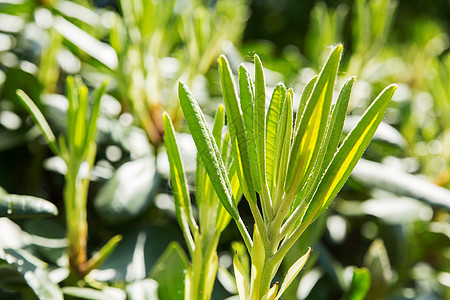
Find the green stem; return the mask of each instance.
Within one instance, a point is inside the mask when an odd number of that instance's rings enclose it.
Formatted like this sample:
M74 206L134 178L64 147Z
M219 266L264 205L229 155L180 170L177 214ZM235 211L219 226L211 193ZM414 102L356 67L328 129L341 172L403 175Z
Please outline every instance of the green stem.
M252 248L253 244L252 240L249 233L248 232L243 221L239 215L239 219L237 220L235 220L235 222L242 237L246 246L247 250L250 252Z

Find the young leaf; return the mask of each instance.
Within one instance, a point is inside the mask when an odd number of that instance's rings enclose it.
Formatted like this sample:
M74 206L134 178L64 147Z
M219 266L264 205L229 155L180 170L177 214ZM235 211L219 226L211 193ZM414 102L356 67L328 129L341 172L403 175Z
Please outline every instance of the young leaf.
M274 174L273 174L275 190L273 200L274 198L274 211L278 211L279 206L281 203L281 198L285 188L285 179L290 155L293 127L292 129L293 116L292 112L293 90L289 89L287 93L286 100L282 109L281 115L281 119L278 125L279 129L278 129L275 143L276 147L274 167Z
M121 235L116 235L107 242L94 256L87 261L86 274L88 274L91 270L99 268L103 263L110 255L114 250L119 242L123 239Z
M280 298L284 292L295 278L302 269L303 267L306 263L309 257L311 250L311 248L309 248L306 254L305 254L301 257L291 266L287 272L283 282L279 291L277 295L276 300Z
M329 123L331 124L328 146L327 144L327 149L323 163L323 167L326 168L329 164L334 155L334 154L338 147L342 131L347 110L351 92L353 86L355 81L355 77L352 77L347 80L342 88L332 112Z
M239 68L239 85L241 110L242 110L244 122L248 149L251 168L252 177L254 186L256 191L259 192L261 191L259 179L256 145L253 120L254 116L254 96L253 85L250 74L242 63Z
M329 205L341 188L353 170L353 169L367 147L383 117L388 104L396 89L396 85L390 85L383 90L366 111L359 122L346 138L336 154L333 158L320 183L308 209L305 218L314 221Z
M55 136L45 118L39 109L35 104L28 96L24 91L19 89L16 93L19 99L28 111L35 121L40 128L50 148L57 156L59 152L56 144L56 140Z
M236 252L234 256L233 262L234 270L238 292L240 300L244 300L248 299L249 292L248 287L249 282L248 278L248 274L245 271L240 261L239 260L237 252Z
M257 153L258 161L259 174L261 187L266 185L265 150L265 126L266 128L265 119L265 104L266 100L265 89L265 84L264 73L261 61L259 57L255 54L254 58L255 62L255 97L254 116L253 118Z
M244 127L244 123L241 110L238 102L234 82L229 64L225 57L221 56L218 61L219 65L219 69L225 105L227 112L228 123L230 135L233 146L233 155L235 163L237 162L237 171L241 182L243 183L244 193L249 199L251 201L256 202L255 188L254 190L249 156L248 151L246 135Z
M276 85L273 93L266 119L266 167L267 179L269 190L273 195L274 186L276 182L274 177L276 165L275 164L276 157L281 153L275 153L276 147L276 140L280 133L278 132L281 115L286 97L286 87L281 83ZM293 126L290 123L289 126Z
M275 299L277 295L279 283L277 281L262 298L262 300L275 300Z
M305 85L305 86L301 95L301 97L297 111L297 115L295 121L294 132L297 132L301 120L304 113L304 110L306 106L307 102L310 97L316 82L319 76L318 75L314 77Z
M234 203L229 181L225 167L219 151L210 131L207 126L204 116L199 107L198 104L187 87L180 81L178 90L180 101L187 123L192 135L197 148L198 154L201 158L212 183L221 202L233 219L238 220L239 218L239 214L236 206Z
M293 143L292 150L293 155L290 160L288 170L288 174L286 185L290 192L295 192L301 186L300 182L304 181L306 176L312 168L320 148L316 146L321 144L326 130L334 85L342 50L342 45L338 45L331 53L326 63L319 76L309 99Z
M91 111L90 118L87 131L86 140L86 144L88 145L92 142L94 141L96 130L97 132L97 121L100 111L101 98L104 94L105 93L108 82L106 79L102 84L101 86L96 89L95 90L93 96L93 105ZM85 148L88 149L88 147Z
M371 282L371 276L370 271L366 268L359 268L353 267L353 275L351 284L346 297L343 299L350 300L360 300L365 298L370 288Z
M164 131L165 133L164 140L170 165L170 170L173 193L175 200L175 205L177 218L191 253L195 247L193 238L189 229L189 221L192 225L196 224L191 211L191 203L182 163L174 133L174 129L170 117L165 111L163 115Z

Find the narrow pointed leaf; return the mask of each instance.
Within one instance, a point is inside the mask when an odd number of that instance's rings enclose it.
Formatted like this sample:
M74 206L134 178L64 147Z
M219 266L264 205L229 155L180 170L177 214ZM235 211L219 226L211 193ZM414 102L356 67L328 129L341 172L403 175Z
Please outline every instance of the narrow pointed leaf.
M267 115L266 124L266 169L267 179L269 191L273 192L275 181L274 175L275 171L275 165L276 157L281 153L276 153L276 140L279 135L278 129L280 124L281 114L284 104L286 97L286 88L283 83L279 83L275 88L272 97L268 111Z
M346 138L336 154L333 158L327 170L318 187L305 216L306 220L315 220L329 205L350 175L353 169L367 147L383 117L388 104L394 93L396 86L391 84L381 92L366 111L359 122Z
M316 82L317 82L318 76L318 75L314 77L305 85L305 86L302 93L297 112L296 120L295 121L294 132L297 132L301 120L308 100L310 97Z
M289 89L287 93L286 100L282 109L281 119L279 123L276 139L276 148L275 155L274 172L273 176L274 180L274 187L275 193L274 201L281 200L282 193L284 193L286 173L290 155L293 127L292 129L293 115L292 110L293 90ZM276 202L274 211L277 211L280 204L280 202Z
M105 93L108 82L109 81L105 80L102 85L95 90L93 96L93 105L92 105L90 117L86 139L86 143L88 144L94 141L96 132L97 130L97 121L100 111L101 102L101 98L104 94Z
M276 298L278 290L278 287L279 285L277 281L262 298L264 300L274 300Z
M88 90L85 85L81 85L78 90L78 95L79 99L77 113L76 111L75 128L75 133L73 142L77 153L81 153L82 150L86 148L85 144L86 140L87 115L88 101Z
M239 70L239 85L241 110L242 110L245 128L248 149L251 168L252 177L254 186L256 191L259 192L261 191L259 179L256 146L255 136L254 129L254 96L253 85L250 74L247 70L244 65L240 65Z
M329 57L317 80L306 107L292 146L292 154L289 164L288 170L287 185L290 191L295 191L303 184L298 184L305 181L321 148L316 146L321 144L327 127L327 124L335 80L342 50L342 45L338 45L332 52Z
M344 124L346 114L350 97L351 91L355 81L355 77L350 77L346 82L342 88L330 118L331 127L330 134L330 138L327 147L328 150L325 156L323 163L324 168L326 168L330 162L334 155L334 154L338 147Z
M312 193L317 187L321 179L322 174L324 173L335 153L337 149L344 123L351 90L355 79L352 76L344 85L338 97L336 104L332 109L331 115L328 119L328 123L322 143L321 143L319 152L311 169L308 173L310 174L307 180L306 187L302 189L296 198L293 207L297 207L300 201L304 199L310 199ZM304 186L304 181L299 184ZM301 219L300 220L296 223L299 223Z
M233 259L233 265L237 288L240 300L244 300L248 299L249 291L248 286L249 284L248 275L245 271L240 261L239 260L237 252L236 252Z
M235 162L239 162L237 171L242 183L244 183L244 194L250 199L248 200L256 202L256 197L253 182L249 156L247 142L242 113L237 98L234 82L229 64L225 57L221 56L219 59L219 71L221 79L222 87L227 115L230 135L233 146L233 155Z
M41 131L54 154L58 154L58 149L56 144L56 140L55 136L45 118L42 113L32 100L28 96L23 90L16 90L16 94L37 124L40 127Z
M265 82L263 69L261 61L259 57L255 54L254 58L255 62L255 95L254 118L254 128L256 145L258 161L258 165L260 181L261 186L266 184L265 151L265 103L266 99L265 90Z
M191 210L191 203L182 163L174 133L174 129L170 117L165 111L163 115L164 131L165 132L164 139L170 165L170 170L173 193L175 200L175 205L178 222L186 239L190 250L193 250L194 244L189 228L189 222L196 223L194 222Z
M86 273L86 274L90 272L91 270L99 268L103 263L110 255L114 250L119 242L123 239L121 235L117 235L112 238L87 262Z
M287 272L279 291L277 295L276 300L279 299L292 282L305 265L310 255L311 249L312 248L309 248L306 254L305 254L301 257L291 266Z
M207 125L204 116L199 107L198 104L188 89L183 83L179 82L179 96L181 104L187 123L192 135L198 151L208 174L218 196L223 206L230 214L233 219L238 220L239 216L237 208L234 202L229 180L227 174L224 164L217 146Z

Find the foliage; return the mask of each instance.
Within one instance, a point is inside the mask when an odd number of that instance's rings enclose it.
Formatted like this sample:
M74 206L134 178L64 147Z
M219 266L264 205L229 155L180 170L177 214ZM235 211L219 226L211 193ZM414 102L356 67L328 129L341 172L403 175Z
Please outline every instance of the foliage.
M331 49L342 42L345 48L334 83L332 106L353 86L341 134L334 135L330 142L341 144L380 90L393 81L398 87L369 146L328 210L310 224L286 253L270 285L270 293L280 292L288 274L293 279L281 297L287 299L421 299L449 299L449 201L450 197L449 118L449 7L446 0L432 2L383 0L332 1L246 0L193 1L189 0L152 1L10 0L0 2L0 255L0 299L74 299L184 299L186 275L201 289L212 289L211 299L239 298L238 291L249 290L252 261L236 225L225 226L231 218L225 208L242 219L237 223L247 244L255 243L254 212L259 211L264 229L270 205L260 206L267 197L256 197L258 205L251 207L246 174L258 174L252 182L255 190L261 190L257 158L261 140L264 136L268 191L271 201L283 190L278 168L282 151L277 147L284 132L278 130L283 110L292 95L292 119L300 120L303 110L298 110L302 90L313 89L310 79L320 74ZM220 139L215 157L225 162L220 178L230 178L234 191L220 195L233 200L222 205L185 124L177 95L177 80L190 87L209 125L218 124L210 146ZM233 92L221 94L239 77L228 76L228 66L237 75L242 61L251 75L242 76L235 88L236 101L250 101L238 87L254 77L254 52L263 59L266 96L276 96L265 107L266 131L253 126L249 111L233 104ZM185 179L178 180L183 191L180 195L171 175L169 161L175 140ZM91 94L107 77L110 82L98 102L74 96ZM162 143L165 122L168 127L172 119L174 141L169 148ZM85 105L86 111L74 109L77 122L69 121L69 98ZM185 223L179 204L188 204L197 228ZM312 165L296 178L314 187L314 177L303 177L316 171ZM28 95L31 114L16 96L18 88ZM226 114L242 118L224 120L221 108L214 119L214 111L225 99ZM293 214L306 196L298 194L286 214ZM96 143L81 143L68 133L73 130ZM308 246L312 249L299 277L291 266L302 267ZM95 138L88 134L88 121L96 119ZM237 168L234 161L241 156L251 161ZM64 83L69 75L83 80L76 79L72 88ZM256 136L244 130L251 127L261 134ZM193 270L214 270L214 276ZM72 194L68 186L81 185ZM219 73L216 62L222 52L226 58L219 59ZM85 119L84 129L75 124ZM238 201L242 192L247 200ZM71 211L66 204L76 204Z
M237 97L234 81L228 62L223 56L219 58L219 69L226 108L233 156L243 193L250 207L255 223L252 240L244 225L233 198L233 190L215 139L209 130L199 106L185 85L179 83L179 95L182 108L202 162L222 204L236 222L251 258L252 267L250 277L245 272L236 254L234 260L234 267L240 299L278 299L303 267L309 256L310 250L289 268L278 291L278 283L270 285L284 257L308 226L320 216L340 190L370 141L395 90L395 86L389 86L377 97L358 123L338 148L339 139L354 78L350 79L343 88L335 105L331 106L334 83L343 46L339 45L334 48L320 74L306 85L297 112L297 118L293 120L292 105L293 92L280 83L274 90L266 117L265 108L266 98L263 68L259 57L255 55L255 82L254 87L246 67L240 66L239 79L240 102Z

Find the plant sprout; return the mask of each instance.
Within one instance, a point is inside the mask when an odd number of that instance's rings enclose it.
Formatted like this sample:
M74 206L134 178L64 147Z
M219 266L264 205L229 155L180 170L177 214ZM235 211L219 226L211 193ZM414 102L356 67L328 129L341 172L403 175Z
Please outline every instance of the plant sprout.
M234 258L234 270L240 299L279 299L283 293L305 264L310 254L310 249L289 268L281 285L272 282L284 257L308 226L324 212L342 187L369 143L382 119L387 106L396 88L393 84L384 89L368 108L358 123L339 146L339 143L351 90L356 78L351 77L344 85L334 105L333 93L343 45L337 45L332 51L319 75L313 78L304 88L296 115L293 108L294 91L279 83L275 88L267 111L265 83L263 67L259 57L255 55L255 78L253 83L250 74L242 64L239 69L239 98L229 63L223 55L219 59L219 69L229 132L232 156L241 188L255 221L253 233L249 233L238 211L235 190L230 180L230 175L221 153L223 146L210 131L200 108L186 85L179 81L179 97L186 121L197 148L199 156L222 205L234 220L241 234L251 258L251 274L246 274L236 254ZM190 220L185 211L183 219Z
M17 91L18 97L31 115L41 130L52 152L63 159L67 167L67 171L65 175L64 198L66 217L69 263L72 274L81 279L93 269L98 267L112 251L121 238L120 236L113 237L98 253L88 260L87 249L88 228L86 212L87 195L89 184L89 177L94 163L96 152L95 136L97 128L96 124L100 110L100 100L106 89L106 82L100 87L94 91L92 98L92 106L89 111L88 87L68 76L67 81L67 90L68 106L66 126L67 130L65 136L61 135L57 140L43 114L22 89Z

